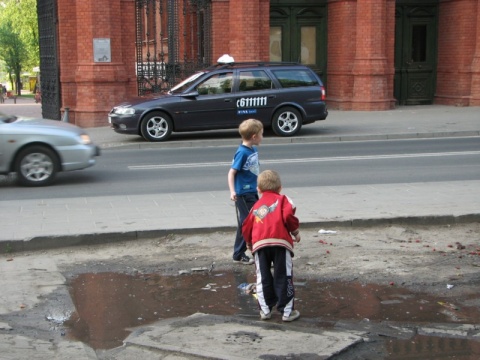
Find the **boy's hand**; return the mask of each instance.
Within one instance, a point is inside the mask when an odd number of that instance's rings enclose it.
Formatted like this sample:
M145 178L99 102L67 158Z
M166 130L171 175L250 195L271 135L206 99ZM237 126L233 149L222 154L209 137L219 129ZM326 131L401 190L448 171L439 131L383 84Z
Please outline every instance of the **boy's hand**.
M301 238L299 229L296 230L292 232L291 233L292 238L293 236L293 241L296 242L300 242Z
M231 192L230 197L230 198L232 201L236 201L237 200L237 196L235 192Z
M300 233L296 234L298 235L294 235L294 242L298 242L296 243L300 242L301 238Z

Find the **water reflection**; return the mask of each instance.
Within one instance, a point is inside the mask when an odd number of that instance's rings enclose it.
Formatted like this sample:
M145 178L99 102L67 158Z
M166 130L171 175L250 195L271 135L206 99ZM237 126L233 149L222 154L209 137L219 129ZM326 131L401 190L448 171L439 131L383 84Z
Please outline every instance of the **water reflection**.
M419 335L407 340L391 340L387 341L388 360L398 360L402 359L425 360L454 359L459 360L476 360L480 358L480 342L469 340L462 338L450 338Z
M127 328L150 323L165 318L188 316L197 312L225 315L232 315L242 311L247 299L239 296L235 285L237 281L247 282L247 278L243 275L241 280L235 280L233 273L217 274L197 274L177 276L144 275L134 276L117 273L100 273L96 274L81 274L70 283L70 292L77 311L67 323L71 330L72 336L88 344L95 349L107 349L121 345L123 340L128 334ZM255 301L250 301L250 307L255 306ZM252 308L247 312L253 312Z
M161 276L156 274L135 276L118 273L83 274L73 279L69 285L76 311L66 324L70 328L69 335L86 343L95 349L108 349L119 346L129 333L128 328L149 324L160 319L188 316L197 312L221 315L235 315L248 316L255 319L259 316L256 301L251 295L242 295L237 286L245 282L254 282L254 275L231 271L222 273L210 273L206 272L177 276ZM296 288L296 305L302 314L302 318L308 318L320 326L322 321L353 320L390 321L408 323L445 323L449 322L478 323L480 319L479 311L475 307L459 309L445 300L395 287L369 284L333 282L329 283L310 280L306 282L298 281ZM393 355L395 344L391 342Z

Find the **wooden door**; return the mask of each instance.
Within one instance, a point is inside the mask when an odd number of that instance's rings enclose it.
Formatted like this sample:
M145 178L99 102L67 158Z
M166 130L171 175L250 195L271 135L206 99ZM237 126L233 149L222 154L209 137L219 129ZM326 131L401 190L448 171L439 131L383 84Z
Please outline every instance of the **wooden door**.
M437 6L427 6L419 7L408 5L397 5L396 10L395 59L395 72L394 95L400 105L409 105L432 104L435 92L436 80L437 35Z
M314 6L310 3L305 4L299 3L294 6L290 5L282 5L282 0L271 5L270 14L270 61L279 61L296 62L301 63L310 67L319 75L324 83L326 83L327 45L327 30L326 6Z

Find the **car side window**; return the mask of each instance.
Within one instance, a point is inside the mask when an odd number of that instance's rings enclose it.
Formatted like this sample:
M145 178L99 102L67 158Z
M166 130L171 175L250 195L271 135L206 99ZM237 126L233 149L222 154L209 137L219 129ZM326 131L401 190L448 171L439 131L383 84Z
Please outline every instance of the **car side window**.
M295 69L293 70L273 70L272 72L279 82L283 88L299 87L306 86L315 86L319 85L319 83L315 76L308 70Z
M233 80L233 75L232 71L227 73L218 73L211 76L196 87L197 91L198 91L199 95L211 95L227 93L231 93L231 91Z
M248 91L254 91L272 89L272 81L265 71L261 70L252 70L248 71L239 71L239 92Z

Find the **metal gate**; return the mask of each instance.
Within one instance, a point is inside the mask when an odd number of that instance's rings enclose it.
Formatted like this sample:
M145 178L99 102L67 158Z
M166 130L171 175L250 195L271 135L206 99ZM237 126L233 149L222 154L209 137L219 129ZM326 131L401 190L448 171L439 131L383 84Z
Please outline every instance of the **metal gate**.
M211 53L211 0L136 0L136 71L139 97L150 93L161 93L170 90L175 84L198 70L210 65Z
M56 0L38 0L37 5L37 10L39 33L40 65L40 86L42 102L42 116L48 119L57 120L61 120L60 107L60 92L59 69L57 47L57 17Z

